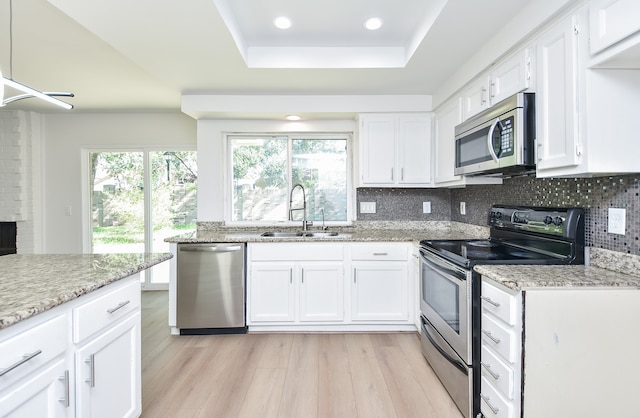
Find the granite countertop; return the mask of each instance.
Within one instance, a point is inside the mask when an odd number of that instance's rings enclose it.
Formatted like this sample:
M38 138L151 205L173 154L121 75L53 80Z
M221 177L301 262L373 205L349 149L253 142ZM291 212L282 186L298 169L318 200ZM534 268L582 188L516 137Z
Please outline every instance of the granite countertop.
M302 228L282 227L256 227L252 228L224 227L216 226L208 229L200 228L196 231L165 239L166 242L177 243L245 242L417 242L427 239L464 239L485 238L489 235L488 228L471 225L437 221L431 222L414 221L400 222L387 222L381 221L362 224L351 227L330 227L328 231L338 232L337 236L319 237L262 237L261 233L269 231L300 231ZM322 232L317 228L310 228L310 232Z
M548 288L594 288L611 287L622 288L626 287L640 289L640 277L632 274L592 265L477 265L473 269L484 276L515 291Z
M144 254L25 254L7 255L0 257L0 330L40 313L155 265L173 257L168 253Z

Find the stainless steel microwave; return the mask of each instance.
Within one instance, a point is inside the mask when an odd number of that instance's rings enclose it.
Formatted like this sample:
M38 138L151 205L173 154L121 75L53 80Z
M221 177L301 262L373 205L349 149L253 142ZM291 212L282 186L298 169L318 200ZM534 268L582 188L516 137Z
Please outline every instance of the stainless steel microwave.
M501 174L505 176L519 174L535 170L535 140L536 136L535 101L535 93L519 93L506 99L468 120L455 127L455 167L454 174L459 175L497 175Z

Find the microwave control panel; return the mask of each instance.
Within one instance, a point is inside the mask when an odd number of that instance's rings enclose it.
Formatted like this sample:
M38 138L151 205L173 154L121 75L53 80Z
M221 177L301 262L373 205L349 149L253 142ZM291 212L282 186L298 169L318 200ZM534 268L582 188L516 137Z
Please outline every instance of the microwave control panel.
M494 131L492 141L494 151L499 158L514 155L514 116L510 117L499 121Z

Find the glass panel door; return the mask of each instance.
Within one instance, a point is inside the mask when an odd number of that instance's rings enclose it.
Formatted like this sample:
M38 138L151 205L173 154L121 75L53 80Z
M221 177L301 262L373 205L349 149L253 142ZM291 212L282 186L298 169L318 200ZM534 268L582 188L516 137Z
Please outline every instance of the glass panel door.
M124 253L169 252L171 247L163 239L196 229L197 172L195 151L140 151L110 152L90 152L91 218L91 248L93 253ZM145 288L166 288L169 281L169 263L161 263L140 276Z

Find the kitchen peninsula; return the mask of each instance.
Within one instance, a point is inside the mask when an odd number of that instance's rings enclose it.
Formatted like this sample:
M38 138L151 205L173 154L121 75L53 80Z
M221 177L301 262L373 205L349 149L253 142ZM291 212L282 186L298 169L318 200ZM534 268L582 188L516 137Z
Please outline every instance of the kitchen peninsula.
M98 411L110 411L115 416L139 416L141 412L141 333L140 272L172 257L170 253L155 254L19 254L0 257L0 360L0 416L66 416L68 411L75 411L74 416L95 416Z

